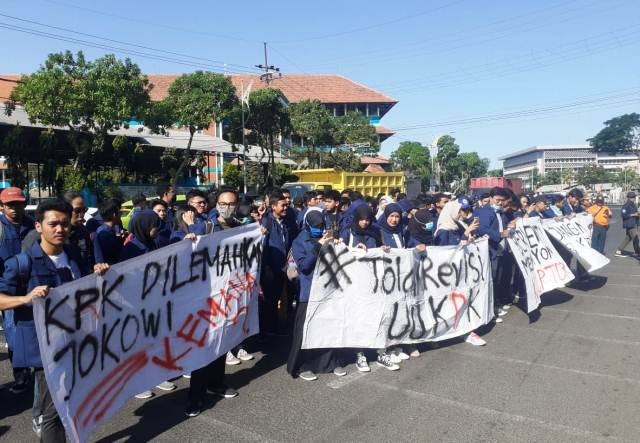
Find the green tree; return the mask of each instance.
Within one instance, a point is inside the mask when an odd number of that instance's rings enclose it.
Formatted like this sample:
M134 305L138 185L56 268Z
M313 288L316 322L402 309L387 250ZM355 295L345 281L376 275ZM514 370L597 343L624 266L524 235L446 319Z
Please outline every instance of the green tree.
M232 187L236 189L241 189L243 184L243 179L242 174L240 170L236 165L232 164L228 164L224 166L223 176L224 182L226 186Z
M29 144L23 127L18 124L13 128L9 132L3 141L2 148L2 154L6 155L8 164L8 173L11 180L11 185L16 187L23 188L27 185L27 180L24 173L27 169L27 161L29 149Z
M480 158L477 152L461 152L454 158L450 160L448 169L452 182L455 181L457 190L467 190L469 185L470 179L474 177L486 177L490 162L487 158Z
M449 135L444 135L438 139L437 145L438 151L436 158L437 163L440 173L440 185L447 185L453 181L457 172L454 162L459 153L459 145L455 142L455 138Z
M593 137L587 140L595 152L609 152L613 153L620 152L628 152L637 149L639 146L640 114L634 113L626 114L616 117L604 122L605 127L601 130Z
M375 127L371 125L368 118L357 112L348 112L345 116L334 118L334 145L355 144L360 144L369 145L370 149L377 152L379 146L376 135Z
M333 141L334 120L325 107L319 100L304 100L297 103L291 104L289 110L291 125L294 134L300 137L307 148L307 157L311 168L317 167L319 162L316 152L316 147L322 145L331 145Z
M502 168L498 169L492 169L487 172L487 175L491 177L503 177L504 173Z
M419 142L411 141L403 141L391 155L394 170L399 171L405 171L411 176L419 178L424 182L429 179L430 171L430 156L429 149Z
M577 184L589 187L597 183L603 183L612 181L611 175L604 167L594 164L590 164L585 166L578 171L575 176L575 180Z
M110 53L91 62L85 76L79 82L80 92L84 101L84 124L94 133L93 153L103 151L108 139L108 132L127 125L128 120L136 118L143 119L146 115L150 104L149 92L151 88L147 77L142 74L140 68L129 59L120 60Z
M540 177L539 183L541 186L548 185L554 185L562 183L562 178L559 170L550 170Z
M191 161L191 147L196 131L209 128L212 122L221 121L227 116L238 102L235 89L228 76L211 72L197 71L193 73L183 75L174 81L169 88L167 98L155 104L149 116L147 125L151 127L155 132L166 133L169 128L174 125L187 128L189 132L189 138L185 152L181 155L182 159L173 176L172 182L175 186L184 169Z
M326 154L322 155L322 168L334 168L342 171L353 172L362 172L363 167L359 156L354 153L351 149L347 150L341 150L333 149Z
M279 135L288 133L290 129L290 122L286 99L279 89L263 88L251 92L249 96L249 101L250 115L246 122L246 127L253 131L258 143L262 150L263 155L268 155L269 163L262 163L263 173L263 186L269 186L273 185L275 169L275 162L274 151L279 145Z

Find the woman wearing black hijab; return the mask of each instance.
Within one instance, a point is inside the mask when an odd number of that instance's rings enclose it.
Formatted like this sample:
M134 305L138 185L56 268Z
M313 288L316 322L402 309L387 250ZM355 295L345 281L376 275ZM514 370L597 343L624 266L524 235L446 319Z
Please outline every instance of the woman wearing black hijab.
M433 245L433 236L435 229L434 218L430 210L425 208L418 211L414 215L409 221L405 235L405 247L410 248L416 247L419 245Z
M123 248L120 255L120 261L122 261L139 256L150 251L157 249L157 244L155 240L160 227L160 220L157 214L151 210L143 210L130 220L129 230L132 234L131 238Z
M139 212L130 220L129 229L132 235L123 248L120 255L120 261L124 261L144 254L157 249L156 237L160 227L160 219L154 210L146 209ZM168 381L164 381L156 387L164 391L172 391L176 386L172 383ZM134 396L139 399L146 399L154 396L151 390L146 390Z
M354 210L352 224L341 232L340 237L347 246L354 247L374 248L382 246L382 239L379 229L372 226L373 216L372 209L366 204L362 204Z
M293 377L299 377L308 381L317 380L316 374L331 372L339 376L347 375L342 366L341 360L337 351L330 349L301 350L308 302L310 295L313 274L321 246L327 241L331 241L330 237L324 234L325 228L322 211L311 207L305 214L302 224L302 230L292 244L292 254L298 269L300 286L299 299L297 304L293 335L287 366L288 373Z

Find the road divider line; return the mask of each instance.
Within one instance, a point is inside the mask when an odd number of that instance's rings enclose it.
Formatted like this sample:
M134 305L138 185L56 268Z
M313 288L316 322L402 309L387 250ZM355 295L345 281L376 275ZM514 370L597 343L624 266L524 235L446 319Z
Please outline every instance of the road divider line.
M453 407L471 412L490 416L494 418L509 420L516 423L537 425L555 432L561 432L575 437L595 439L604 441L613 438L609 437L605 438L602 434L587 430L550 422L541 419L519 415L495 409L454 400L429 393L422 392L378 382L374 380L367 380L365 383L381 389L400 392L414 398L419 398Z

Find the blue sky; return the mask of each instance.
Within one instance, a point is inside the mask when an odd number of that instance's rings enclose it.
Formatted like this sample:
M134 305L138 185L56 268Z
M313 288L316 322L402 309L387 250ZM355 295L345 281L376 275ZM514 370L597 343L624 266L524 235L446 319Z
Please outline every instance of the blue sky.
M263 61L262 40L270 43L270 63L279 66L284 73L339 73L400 100L381 122L385 126L402 130L383 144L382 152L389 153L403 140L431 141L437 134L452 133L464 151L477 151L499 167L498 156L536 144L581 143L602 128L602 122L614 116L640 110L640 2L632 0L541 0L515 1L443 0L386 2L361 0L312 2L281 0L276 2L146 1L82 2L78 0L3 0L0 13L24 19L188 56L178 56L155 51L165 61L130 55L147 73L181 73L198 69L193 63L214 70L244 71ZM1 72L22 73L34 71L50 51L83 49L89 58L116 51L88 47L82 43L54 40L2 28L8 25L37 30L69 38L97 41L91 38L0 16L0 48L3 52ZM101 41L130 51L153 52L125 44ZM186 64L175 63L166 57L185 59Z

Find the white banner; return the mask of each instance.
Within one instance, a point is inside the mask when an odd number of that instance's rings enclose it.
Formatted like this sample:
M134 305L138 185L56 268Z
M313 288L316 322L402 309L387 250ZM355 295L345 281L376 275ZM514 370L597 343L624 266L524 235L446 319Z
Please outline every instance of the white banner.
M530 218L517 218L516 226L508 240L511 251L523 275L526 287L527 299L527 312L533 312L540 304L542 294L561 287L574 279L574 275L552 244L545 232L538 216Z
M260 229L254 224L201 237L195 242L183 241L113 266L103 277L94 274L53 289L45 299L38 299L34 305L34 313L43 364L49 389L70 441L85 442L95 429L107 420L133 396L164 381L203 367L258 331L257 295L259 291L258 267L262 250Z
M489 322L494 317L491 273L487 239L482 239L463 247L428 247L426 254L418 254L414 250L392 249L387 253L380 249L363 250L349 248L343 244L329 244L322 247L315 269L304 329L303 348L384 348L398 344L443 340L465 334Z
M552 219L543 220L543 225L544 229L575 257L583 266L587 271L591 272L601 268L611 262L608 258L591 247L591 242L593 226L593 218L591 214L583 213L571 218L565 218L560 221Z

